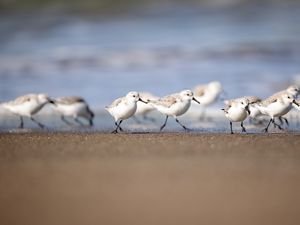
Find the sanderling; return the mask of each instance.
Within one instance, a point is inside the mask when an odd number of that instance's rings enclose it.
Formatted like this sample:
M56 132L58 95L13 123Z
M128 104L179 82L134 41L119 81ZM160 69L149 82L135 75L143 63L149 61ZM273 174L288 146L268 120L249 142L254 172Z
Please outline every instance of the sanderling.
M4 107L14 114L19 116L20 118L20 123L19 128L23 128L24 126L23 117L28 117L34 122L40 126L38 127L44 128L45 126L41 123L35 120L32 116L37 113L48 103L55 104L53 100L49 98L46 94L30 94L22 96L21 96L12 101L3 104Z
M257 107L260 111L263 114L271 117L271 118L267 126L263 131L268 132L268 129L271 123L272 123L281 130L282 130L281 126L276 123L275 122L275 117L279 117L283 116L289 112L292 108L292 107L294 103L297 107L299 105L298 104L295 100L293 95L286 92L282 92L281 94L278 93L264 100L257 104Z
M291 95L292 98L296 99L300 92L299 87L295 85L292 85L290 86L286 89L273 94L273 95L268 98L269 99L275 99L283 95L283 94L287 94ZM287 119L281 116L278 116L278 120L280 121L280 125L284 124L283 123L283 120L288 126L289 124L289 123ZM274 123L274 127L275 126L278 124Z
M62 121L69 125L73 125L64 117L72 117L78 124L82 126L85 125L79 120L79 116L80 117L84 118L89 121L89 125L92 126L93 124L94 113L91 111L87 103L84 99L80 97L70 96L71 97L66 97L56 98L54 101L56 106L55 108L61 115L61 117Z
M120 126L123 120L127 119L134 115L136 111L137 107L137 102L140 101L145 103L143 104L147 104L147 102L143 101L140 97L138 92L130 92L124 97L122 97L117 99L109 106L105 107L106 110L114 117L115 121L116 129L111 133L117 133L118 129L123 130ZM120 121L119 122L119 123L116 122Z
M229 119L230 123L231 134L233 134L232 123L233 122L241 122L242 132L246 132L246 130L244 126L243 125L243 121L250 115L249 104L247 98L243 97L244 98L239 98L231 100L225 101L225 103L227 107L225 109L221 109L224 111L226 117Z
M201 102L202 111L200 115L200 119L205 119L205 108L210 105L216 102L220 96L223 91L223 89L221 83L217 81L214 81L204 85L199 85L194 88L194 91L193 89L195 99Z
M151 104L161 113L166 115L165 123L161 126L160 131L166 126L169 115L170 116L174 117L176 122L182 126L186 131L187 129L185 126L181 124L177 118L179 116L183 115L189 108L191 104L191 100L193 100L200 104L200 102L196 100L193 96L193 92L189 90L185 90L178 93L177 93L155 100L150 101Z
M138 101L137 104L137 108L134 116L142 116L144 120L149 120L153 122L154 122L154 119L149 117L148 118L148 113L156 109L150 104L146 104ZM147 102L151 102L149 101L154 100L160 99L158 97L151 94L152 93L144 92L139 92L139 94L140 98ZM136 118L135 120L139 122Z

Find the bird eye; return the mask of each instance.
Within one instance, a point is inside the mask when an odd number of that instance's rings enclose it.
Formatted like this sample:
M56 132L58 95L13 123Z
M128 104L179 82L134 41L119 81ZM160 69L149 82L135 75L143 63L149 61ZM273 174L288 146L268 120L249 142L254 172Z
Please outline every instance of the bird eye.
M133 97L136 97L134 94Z
M290 99L290 96L287 97Z

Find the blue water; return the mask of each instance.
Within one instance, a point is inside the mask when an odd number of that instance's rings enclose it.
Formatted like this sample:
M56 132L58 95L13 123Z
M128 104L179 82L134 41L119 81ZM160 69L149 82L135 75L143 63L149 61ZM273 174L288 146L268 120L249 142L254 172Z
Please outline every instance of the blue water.
M53 96L77 95L85 97L92 107L99 109L131 90L150 91L157 95L164 95L214 80L219 80L224 86L229 98L252 94L265 97L289 84L295 75L300 74L300 7L277 7L251 6L227 9L175 7L137 11L130 14L114 17L68 15L64 14L38 13L18 15L0 15L0 101L6 101L23 94L34 92L43 92Z

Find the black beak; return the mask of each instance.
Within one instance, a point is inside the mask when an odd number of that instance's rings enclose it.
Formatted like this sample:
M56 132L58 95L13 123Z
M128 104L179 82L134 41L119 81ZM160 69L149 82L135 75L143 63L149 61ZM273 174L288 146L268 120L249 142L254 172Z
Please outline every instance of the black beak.
M192 100L193 100L199 104L201 103L198 101L198 100L193 97Z
M297 103L295 99L294 98L293 103L299 107L299 104Z
M140 98L137 100L140 101L146 104L147 104L149 103L145 101Z
M249 106L248 104L245 108L245 109L248 113L250 116L251 112L249 108Z
M49 100L49 103L55 105L56 105L55 101L51 100Z

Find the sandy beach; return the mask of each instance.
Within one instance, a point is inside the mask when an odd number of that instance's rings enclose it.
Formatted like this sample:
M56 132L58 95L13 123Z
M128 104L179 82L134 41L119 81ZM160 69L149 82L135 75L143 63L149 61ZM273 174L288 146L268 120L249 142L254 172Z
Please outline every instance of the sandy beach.
M48 133L0 134L0 222L5 225L16 224L30 225L123 224L137 225L178 224L253 224L292 225L300 223L300 197L299 193L300 185L300 134L245 135L178 133L128 134L86 133Z

